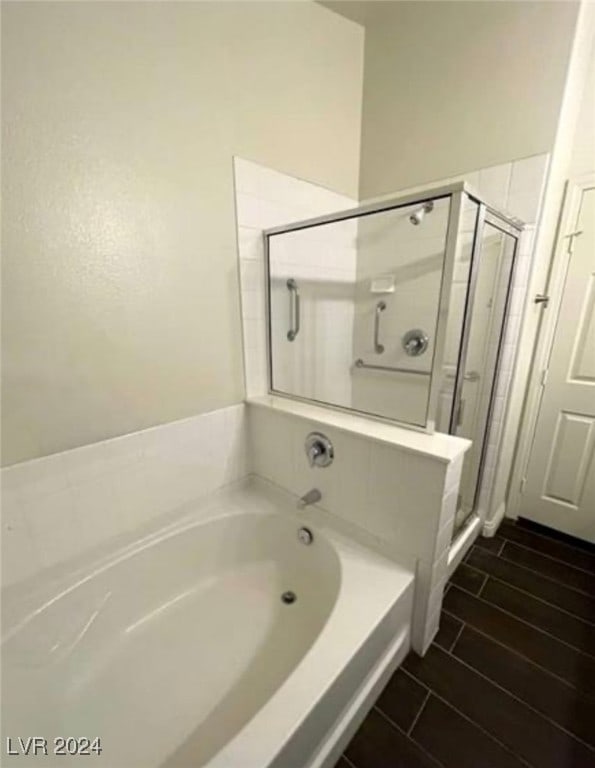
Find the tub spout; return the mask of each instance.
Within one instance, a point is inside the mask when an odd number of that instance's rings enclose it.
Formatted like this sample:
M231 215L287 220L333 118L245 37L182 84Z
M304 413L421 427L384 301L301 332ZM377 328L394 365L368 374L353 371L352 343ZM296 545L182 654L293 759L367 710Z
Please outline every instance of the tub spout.
M309 505L314 504L320 501L322 497L321 493L318 489L314 488L309 491L299 499L297 504L298 508L302 509Z

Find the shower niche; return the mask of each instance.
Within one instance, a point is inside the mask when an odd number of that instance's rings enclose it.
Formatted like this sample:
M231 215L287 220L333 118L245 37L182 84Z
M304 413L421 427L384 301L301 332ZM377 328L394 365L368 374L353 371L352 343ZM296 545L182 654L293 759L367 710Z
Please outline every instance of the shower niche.
M464 182L267 230L264 235L267 291L269 390L276 394L363 414L425 432L436 431L465 436L474 442L465 459L456 523L460 528L474 511L481 479L481 469L516 256L522 223L493 208Z

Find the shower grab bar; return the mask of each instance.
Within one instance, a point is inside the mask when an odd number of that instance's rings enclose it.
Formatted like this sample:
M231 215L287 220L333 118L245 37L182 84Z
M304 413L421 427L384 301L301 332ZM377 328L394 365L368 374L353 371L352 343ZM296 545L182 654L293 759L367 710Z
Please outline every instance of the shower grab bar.
M378 354L383 353L385 349L383 345L379 343L380 317L381 313L386 309L386 303L382 300L377 303L375 310L374 329L374 351Z
M298 287L295 279L289 278L286 284L290 294L290 327L287 333L287 338L290 342L294 341L298 334L300 329L300 299Z
M354 364L356 368L361 368L381 370L393 372L397 372L427 376L431 376L431 372L421 370L397 367L384 366L366 363L362 358L356 359ZM475 371L471 371L463 375L464 380L475 382L480 379L480 374ZM455 374L446 374L446 379L455 379Z
M385 366L366 363L363 359L359 358L355 360L354 366L357 368L362 368L395 372L418 375L430 376L432 372L426 371L406 368Z

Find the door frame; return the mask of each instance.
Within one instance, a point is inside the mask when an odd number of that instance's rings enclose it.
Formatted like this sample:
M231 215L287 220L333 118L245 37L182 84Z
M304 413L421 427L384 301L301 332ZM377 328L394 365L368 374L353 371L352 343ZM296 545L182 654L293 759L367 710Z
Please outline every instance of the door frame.
M506 517L518 518L521 506L522 496L544 389L543 382L548 366L559 316L565 281L565 277L572 251L574 239L573 234L578 216L582 195L585 190L595 186L595 173L587 174L567 179L560 211L556 237L549 268L545 291L549 299L547 306L543 305L530 373L528 379L523 410L519 426L518 436L509 483L506 510Z

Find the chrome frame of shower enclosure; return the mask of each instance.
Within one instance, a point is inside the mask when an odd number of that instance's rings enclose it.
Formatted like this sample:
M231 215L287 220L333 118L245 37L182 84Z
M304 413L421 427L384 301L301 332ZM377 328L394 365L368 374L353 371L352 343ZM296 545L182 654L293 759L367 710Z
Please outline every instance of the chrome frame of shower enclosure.
M524 222L490 205L489 201L477 193L474 187L465 181L462 181L436 187L430 187L424 190L395 197L379 200L339 212L318 216L284 225L280 225L263 230L264 237L307 228L323 224L336 222L355 217L384 211L416 204L421 206L423 203L450 196L458 192L464 193L479 204L485 205L487 211L494 214L501 220L514 229L519 230L523 228Z
M302 402L313 403L342 412L355 413L385 423L402 426L417 431L433 433L436 420L431 412L432 404L435 412L441 378L431 373L441 367L444 348L445 330L440 328L440 317L448 317L448 308L450 297L450 283L445 280L445 273L450 251L454 254L456 246L456 236L460 222L464 182L446 186L425 190L423 194L406 195L365 205L339 212L271 228L263 231L265 264L264 274L267 324L267 343L266 348L268 383L268 390L270 394ZM447 228L445 239L445 251L438 309L436 318L435 339L432 361L430 369L430 392L426 406L424 423L403 422L376 414L323 401L284 392L273 388L270 276L270 238L277 235L372 214L406 207L415 203L420 204L450 197ZM451 280L453 264L449 272ZM442 338L442 347L438 347ZM432 387L437 391L432 394Z
M434 351L431 367L430 389L428 397L426 413L426 430L432 434L435 430L435 422L438 400L442 384L442 374L446 342L447 322L450 306L451 291L458 244L458 238L461 228L464 210L463 202L464 188L451 195L449 214L446 236L446 245L443 263L440 292L434 343Z
M453 390L453 398L449 424L449 433L454 434L457 428L464 380L463 376L465 366L470 333L470 325L468 317L474 301L479 263L486 209L485 205L479 204L474 229L474 238L471 252L468 283L463 314L461 330L461 337Z
M264 272L267 321L267 336L266 355L269 393L294 400L319 404L337 411L361 414L378 421L397 425L417 431L432 433L435 428L435 416L441 384L441 375L446 337L446 322L450 305L450 294L459 232L463 214L463 195L477 203L479 207L474 231L473 256L478 257L485 221L488 216L493 225L516 238L515 257L518 250L518 239L524 227L523 222L503 212L491 205L466 182L462 181L371 203L342 211L269 228L263 231L265 266ZM442 276L436 326L436 333L432 360L430 389L426 411L425 425L398 421L380 415L279 391L273 388L270 277L270 252L269 239L273 236L409 206L414 204L418 205L450 197ZM468 339L468 332L465 328L467 317L463 317L463 333L466 337L464 354L459 354L450 422L452 431L452 415L459 409ZM466 309L472 306L476 288L470 276L466 300ZM506 316L501 331L500 346L497 357L496 372L500 361L502 340L505 330ZM509 284L512 285L515 260ZM490 412L494 393L494 386L491 393ZM485 444L482 450L482 458L485 451Z
M471 519L477 508L485 467L485 461L488 444L489 431L494 405L505 335L509 320L509 312L520 247L520 239L522 232L522 227L515 226L511 227L495 211L486 209L482 226L482 235L484 223L488 224L514 239L514 248L511 260L511 266L506 293L502 320L499 332L494 369L494 374L491 386L486 417L486 426L483 438L478 465L478 472L472 507L472 512L469 516ZM463 524L460 532L464 531L467 524ZM463 361L463 371L466 361L466 357Z

